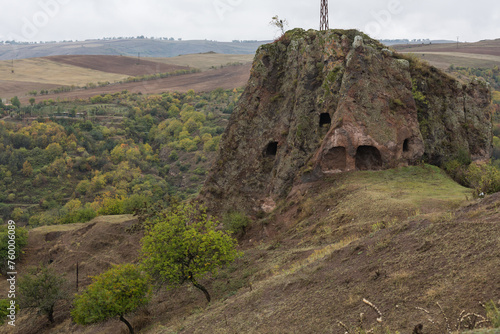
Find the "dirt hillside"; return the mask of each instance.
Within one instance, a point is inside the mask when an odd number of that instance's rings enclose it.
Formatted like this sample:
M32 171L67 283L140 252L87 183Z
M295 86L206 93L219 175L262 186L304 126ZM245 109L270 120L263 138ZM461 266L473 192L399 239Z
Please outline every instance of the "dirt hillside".
M137 261L141 233L130 233L126 230L138 221L131 215L122 215L120 216L105 216L99 217L88 223L42 227L31 230L29 234L28 245L25 249L25 254L18 268L19 276L27 272L29 267L41 264L48 265L64 276L68 283L64 287L67 292L68 301L60 302L56 307L59 311L55 313L56 327L68 319L70 302L74 293L76 293L76 267L78 262L80 290L91 282L91 277L99 274L110 268L112 264ZM38 317L35 312L23 312L18 319L15 332L9 331L8 326L0 327L0 333L18 333L22 334L37 333L54 333L57 329L48 325L45 317ZM3 279L0 286L3 292L6 286ZM63 332L72 333L71 329L65 328Z
M351 329L359 325L359 314L364 313L363 328L381 327L392 332L411 333L415 325L422 324L426 334L442 334L447 332L445 316L454 331L457 327L457 320L467 312L486 315L481 303L491 301L500 302L500 228L500 193L477 200L472 199L470 190L457 185L435 166L421 166L374 172L359 172L340 174L321 181L297 186L290 195L272 214L252 223L246 234L240 241L244 256L212 278L203 280L214 299L209 306L199 291L187 285L170 291L163 289L156 290L149 306L128 316L139 334L187 333L256 333L260 334L297 333L345 333L338 320ZM67 276L69 292L75 292L75 262L80 262L81 287L89 282L87 275L94 275L104 271L113 263L132 262L137 259L141 234L126 231L135 222L131 216L108 216L98 218L85 224L45 227L30 231L29 244L19 272L25 271L27 266L52 260L51 266ZM115 320L87 327L72 324L68 317L69 305L67 301L56 306L56 325L48 326L45 318L32 313L22 313L17 334L73 333L77 334L112 333L126 333L125 325ZM381 314L365 303L363 298L374 304ZM459 328L467 326L467 319L463 319ZM382 316L382 324L377 326L376 318Z

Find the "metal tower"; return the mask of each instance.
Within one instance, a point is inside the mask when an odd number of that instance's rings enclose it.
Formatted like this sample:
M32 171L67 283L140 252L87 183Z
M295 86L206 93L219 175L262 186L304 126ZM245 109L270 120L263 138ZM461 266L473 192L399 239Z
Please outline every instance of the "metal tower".
M321 4L320 23L320 31L327 30L329 29L328 14L328 0L321 0Z

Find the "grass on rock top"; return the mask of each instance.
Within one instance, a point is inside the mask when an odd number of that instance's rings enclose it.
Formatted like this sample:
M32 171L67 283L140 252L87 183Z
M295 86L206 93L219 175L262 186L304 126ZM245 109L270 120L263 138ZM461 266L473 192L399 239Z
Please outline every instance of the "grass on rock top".
M337 241L348 236L352 238L393 225L410 217L422 214L434 215L458 207L462 203L473 196L471 190L457 184L439 168L429 165L406 167L381 171L368 171L338 174L327 179L317 182L308 190L296 193L281 212L290 210L296 201L300 204L294 209L297 223L287 232L306 243L313 242L328 242ZM312 237L304 238L312 233Z

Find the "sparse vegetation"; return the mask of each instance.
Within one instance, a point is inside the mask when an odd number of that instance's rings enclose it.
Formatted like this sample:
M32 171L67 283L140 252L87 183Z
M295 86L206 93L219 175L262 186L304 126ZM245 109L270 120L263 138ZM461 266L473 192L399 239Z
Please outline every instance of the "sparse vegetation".
M0 299L0 325L3 325L7 319L7 316L10 312L7 308L11 306L10 301L9 299Z
M491 299L485 306L486 311L486 315L493 328L500 328L500 312L498 307Z
M274 27L278 29L281 33L280 37L281 35L282 37L285 33L286 28L288 25L288 21L285 19L280 19L278 15L276 15L272 17L272 19L269 24Z
M250 220L244 213L240 212L232 211L234 212L229 212L225 214L222 220L225 230L229 231L237 236L240 236L244 234L247 227L250 221Z

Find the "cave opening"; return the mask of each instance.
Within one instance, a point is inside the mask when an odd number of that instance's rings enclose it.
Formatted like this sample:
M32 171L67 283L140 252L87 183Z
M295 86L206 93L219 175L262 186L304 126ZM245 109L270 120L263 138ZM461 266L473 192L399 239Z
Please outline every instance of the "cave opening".
M355 161L356 169L361 170L367 170L380 169L382 166L382 158L380 152L376 147L370 146L358 146L356 153L356 157Z
M337 170L344 171L346 168L346 151L345 147L333 147L324 155L321 164L323 170L326 171L339 171Z
M278 143L273 141L268 144L265 151L265 155L268 156L276 156L277 153Z
M405 139L405 141L403 143L403 152L408 152L409 150L409 139Z
M331 125L331 123L332 121L330 116L329 113L321 113L320 116L319 126L322 127L325 125Z

